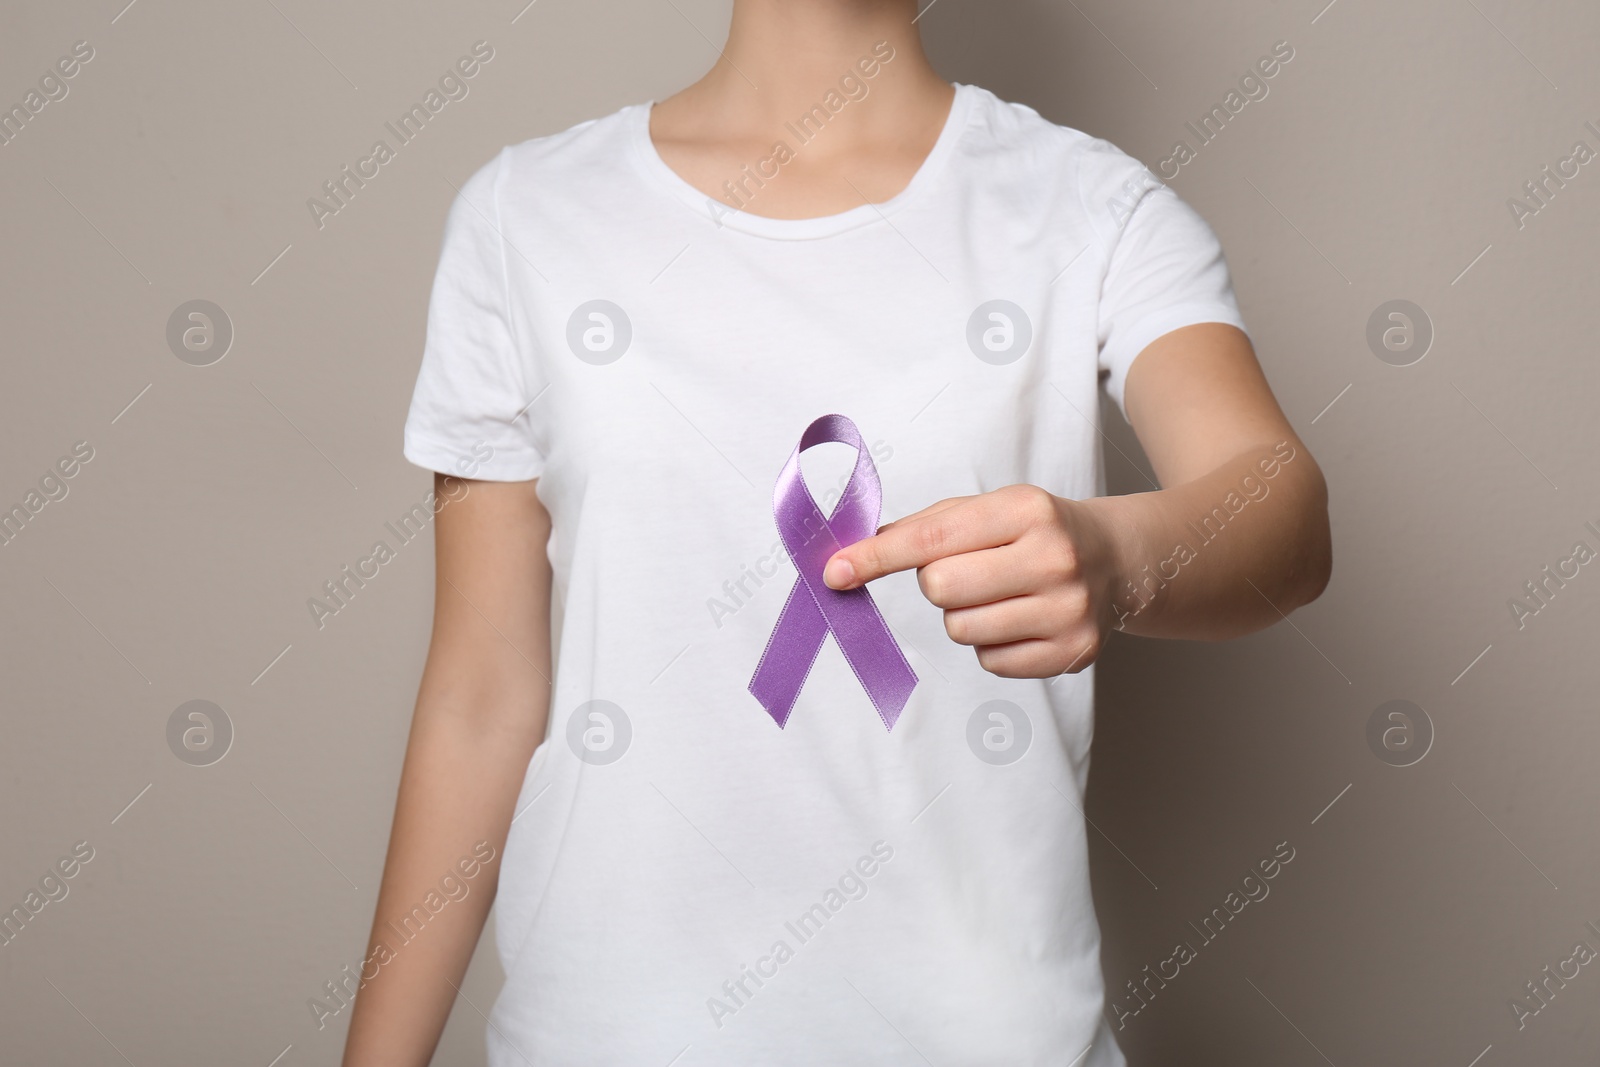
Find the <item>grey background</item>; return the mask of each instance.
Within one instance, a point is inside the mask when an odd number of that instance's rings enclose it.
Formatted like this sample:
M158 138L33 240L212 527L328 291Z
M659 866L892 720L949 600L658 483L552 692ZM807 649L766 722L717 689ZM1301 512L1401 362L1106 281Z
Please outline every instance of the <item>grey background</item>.
M0 19L0 103L10 107L80 38L97 53L1 156L6 387L0 393L0 501L8 508L81 439L95 455L0 557L5 614L0 902L7 910L80 839L96 856L0 957L0 1041L8 1063L336 1064L349 1012L318 1033L305 1001L363 951L430 614L430 537L411 544L319 632L304 603L427 492L430 476L402 461L399 444L445 212L458 184L502 146L677 89L708 66L727 28L725 2L354 4L111 2L8 5ZM1595 1061L1600 968L1586 967L1520 1032L1507 1002L1600 922L1594 694L1600 567L1587 567L1519 631L1506 602L1600 523L1594 420L1594 258L1600 167L1589 166L1520 230L1505 203L1600 121L1599 12L1590 3L1477 0L1046 4L940 0L920 22L939 70L1108 139L1154 166L1256 59L1286 38L1297 56L1171 184L1218 229L1271 383L1332 483L1335 577L1323 599L1263 634L1219 646L1117 639L1104 658L1090 800L1095 885L1112 994L1171 947L1281 840L1297 857L1119 1036L1133 1064L1537 1065ZM496 58L320 232L304 204L480 38ZM1418 303L1437 330L1430 354L1409 368L1379 361L1364 340L1372 310L1394 298ZM483 1019L501 978L486 936L436 1062L481 1063ZM1393 698L1425 708L1437 733L1425 759L1395 768L1367 747L1367 718ZM235 330L225 359L196 368L167 349L168 316L195 298L220 304ZM167 749L168 716L195 698L220 704L235 729L227 757L198 768ZM1144 487L1133 463L1108 450L1114 490Z

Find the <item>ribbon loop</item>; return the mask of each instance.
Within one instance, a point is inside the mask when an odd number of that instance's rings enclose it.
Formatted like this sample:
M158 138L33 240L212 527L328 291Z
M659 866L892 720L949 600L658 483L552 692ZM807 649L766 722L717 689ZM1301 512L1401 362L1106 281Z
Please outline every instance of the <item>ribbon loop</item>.
M892 729L918 680L867 589L833 590L822 581L824 565L837 550L876 533L883 495L878 473L857 426L846 416L830 413L811 422L781 472L774 490L774 513L779 534L798 574L748 688L782 729L828 634L832 633L845 658L888 729ZM830 441L855 447L857 460L841 497L829 515L823 516L802 477L798 460L802 451Z

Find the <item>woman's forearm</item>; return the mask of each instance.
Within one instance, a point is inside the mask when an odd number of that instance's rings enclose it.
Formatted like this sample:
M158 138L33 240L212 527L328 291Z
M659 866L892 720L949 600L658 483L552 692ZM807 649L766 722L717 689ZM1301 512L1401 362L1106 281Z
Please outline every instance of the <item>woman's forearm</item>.
M436 698L423 698L415 716L400 785L390 843L343 1062L346 1067L407 1067L429 1063L493 902L512 810L532 749L527 730L496 726L513 718L487 709L463 714Z
M1116 576L1113 593L1116 628L1144 636L1216 640L1232 638L1275 623L1292 610L1316 598L1327 584L1331 565L1326 486L1322 474L1303 445L1293 439L1245 451L1199 479L1158 491L1084 501L1110 532Z

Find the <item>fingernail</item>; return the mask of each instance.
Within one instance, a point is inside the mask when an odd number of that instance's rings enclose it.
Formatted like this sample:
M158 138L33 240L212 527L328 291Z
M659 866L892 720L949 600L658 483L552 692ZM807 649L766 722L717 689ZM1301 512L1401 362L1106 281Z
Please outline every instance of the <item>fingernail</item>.
M841 589L847 587L852 581L854 577L854 569L848 559L840 557L832 560L826 567L824 573L825 584L834 589Z

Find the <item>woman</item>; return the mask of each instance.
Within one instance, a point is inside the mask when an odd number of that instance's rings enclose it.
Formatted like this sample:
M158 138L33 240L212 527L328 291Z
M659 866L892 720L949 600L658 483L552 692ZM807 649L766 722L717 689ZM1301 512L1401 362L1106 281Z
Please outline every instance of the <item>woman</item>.
M1093 723L1091 667L1109 632L1219 640L1264 627L1320 594L1331 569L1325 483L1260 374L1213 231L1173 193L1112 145L935 74L919 45L912 0L736 0L728 45L707 76L680 93L507 148L471 178L449 213L404 453L439 474L435 627L412 728L373 935L344 1061L348 1066L428 1063L494 896L505 987L487 1018L490 1064L1067 1064L1106 1067L1124 1062L1107 1020L1081 810ZM1103 497L1097 395L1103 383L1135 428L1162 488Z

